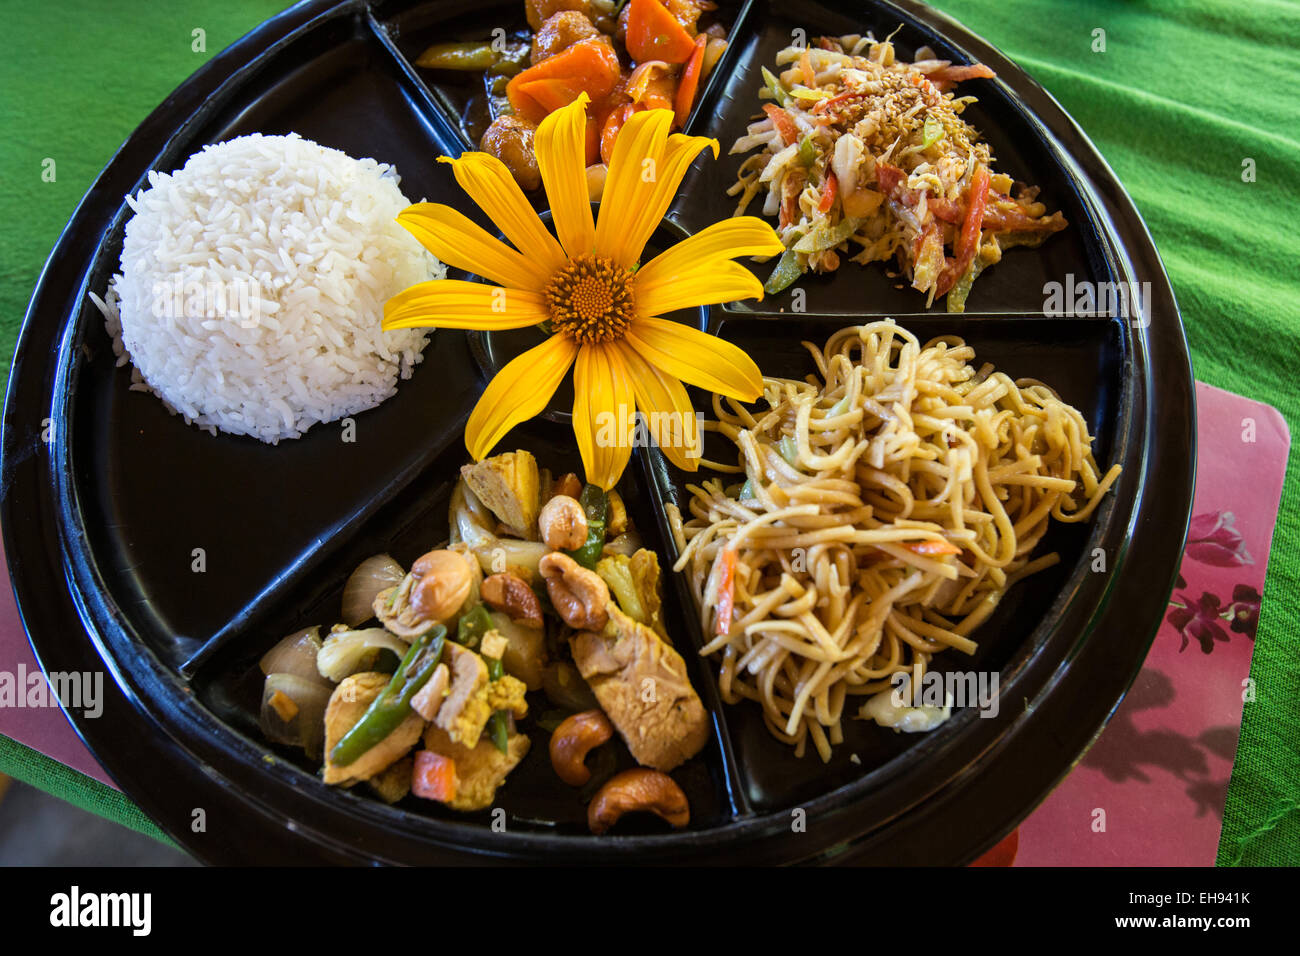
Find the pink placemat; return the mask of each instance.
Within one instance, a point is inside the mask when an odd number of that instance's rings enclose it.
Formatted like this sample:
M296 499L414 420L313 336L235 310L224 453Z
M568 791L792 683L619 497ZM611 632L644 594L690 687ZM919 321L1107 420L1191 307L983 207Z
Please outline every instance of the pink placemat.
M0 680L9 679L15 689L24 691L0 709L0 733L110 786L116 786L78 737L51 694L27 694L34 679L39 681L41 672L22 627L9 581L6 557L0 549L0 630ZM29 706L29 700L45 700L45 706Z
M1111 722L1081 763L988 861L1021 865L1213 865L1219 840L1224 804L1239 732L1254 635L1289 446L1286 423L1274 408L1197 382L1198 430L1198 475L1189 545L1168 613L1140 675ZM111 786L111 780L78 738L59 707L0 706L0 733ZM11 589L0 586L0 672L17 683L40 673L19 621ZM1243 494L1241 475L1251 475L1249 494Z
M1197 382L1198 472L1188 544L1168 611L1139 676L1104 732L1074 770L1019 828L1016 865L1213 866L1244 704L1253 692L1248 678L1262 591L1290 444L1286 422L1274 408Z

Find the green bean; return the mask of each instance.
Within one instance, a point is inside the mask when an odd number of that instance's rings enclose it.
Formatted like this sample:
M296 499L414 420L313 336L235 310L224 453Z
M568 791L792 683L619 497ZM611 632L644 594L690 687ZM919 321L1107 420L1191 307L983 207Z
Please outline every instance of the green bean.
M498 710L493 713L489 719L488 728L490 738L502 754L508 754L508 730L505 710ZM485 657L490 682L500 680L504 673L503 662L498 658Z
M474 608L462 615L458 623L456 642L470 649L476 649L484 635L494 626L486 607L482 604L478 604Z
M505 710L498 710L489 717L488 729L491 740L502 754L508 754L509 750L508 743L508 730Z
M577 563L590 570L594 570L603 550L604 545L608 499L603 489L589 483L584 487L579 500L584 510L588 525L588 537L583 546L576 550L567 552Z
M337 766L350 765L394 731L413 712L410 705L412 697L426 684L440 660L447 629L440 623L413 642L387 686L371 703L363 715L334 746L330 754L330 761Z

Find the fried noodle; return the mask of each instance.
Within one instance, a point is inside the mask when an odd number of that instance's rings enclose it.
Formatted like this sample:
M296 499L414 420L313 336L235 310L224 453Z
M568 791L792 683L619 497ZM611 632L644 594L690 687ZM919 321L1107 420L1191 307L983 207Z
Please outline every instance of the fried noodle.
M1057 554L1032 555L1052 520L1074 523L1088 519L1121 470L1117 464L1102 476L1091 452L1092 437L1080 412L1039 381L1012 379L988 365L974 367L975 351L953 335L924 343L889 320L840 330L821 349L805 341L819 372L804 381L764 378L763 412L714 396L715 428L737 445L739 465L705 461L704 466L748 477L743 488L715 479L688 486L690 517L673 523L680 555L674 570L688 573L706 635L716 635L700 653L719 658L721 694L728 703L757 700L771 732L802 756L809 738L824 761L841 741L847 698L886 691L892 674L907 670L918 684L933 656L950 648L969 654L977 649L971 634L1019 579L1058 562Z

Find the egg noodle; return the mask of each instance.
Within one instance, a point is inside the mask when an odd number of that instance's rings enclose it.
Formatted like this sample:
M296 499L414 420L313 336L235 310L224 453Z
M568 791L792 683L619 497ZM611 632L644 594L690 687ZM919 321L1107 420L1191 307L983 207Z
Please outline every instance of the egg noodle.
M974 653L973 633L1017 580L1058 562L1056 553L1030 557L1053 519L1072 523L1088 519L1120 472L1118 464L1100 477L1086 421L1048 386L974 365L975 351L956 336L938 337L925 344L890 320L840 330L821 349L805 341L819 372L804 381L764 378L763 412L714 396L715 428L737 445L739 465L703 461L705 468L748 477L742 487L715 479L688 486L690 518L670 514L680 556L674 570L688 573L708 643L700 653L720 658L720 691L729 704L746 698L760 702L770 731L802 756L809 738L824 761L840 742L847 697L887 691L891 674L909 670L917 687L932 656L949 648Z

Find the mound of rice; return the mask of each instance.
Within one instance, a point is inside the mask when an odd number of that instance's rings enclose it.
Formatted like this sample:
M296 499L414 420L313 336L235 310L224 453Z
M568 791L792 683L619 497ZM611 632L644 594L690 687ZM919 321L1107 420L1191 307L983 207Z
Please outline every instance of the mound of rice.
M134 363L134 389L152 391L190 423L271 442L298 437L316 423L336 420L379 404L396 392L397 380L409 378L428 339L424 330L381 331L384 301L409 285L445 275L445 269L393 220L408 204L393 168L297 137L251 135L203 148L173 174L149 172L150 187L127 199L135 214L128 223L119 269L104 300L91 296L104 313L120 364Z

